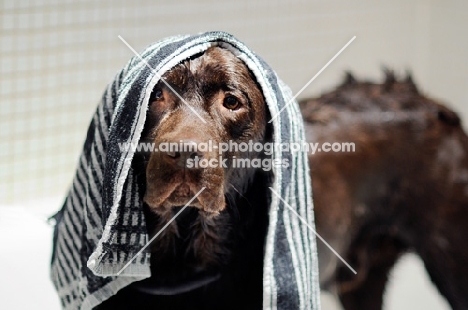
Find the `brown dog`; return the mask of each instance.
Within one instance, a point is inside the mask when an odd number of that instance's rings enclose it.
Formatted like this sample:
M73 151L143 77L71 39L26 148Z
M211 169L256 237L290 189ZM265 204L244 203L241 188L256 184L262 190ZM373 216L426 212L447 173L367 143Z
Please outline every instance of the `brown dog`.
M264 238L266 234L268 202L260 197L266 197L269 175L260 169L236 169L231 166L232 156L253 158L263 156L256 153L241 154L235 151L221 153L217 150L181 149L137 154L134 161L135 170L140 172L138 181L142 186L146 208L147 227L151 236L162 230L152 245L151 270L153 276L149 279L132 284L101 305L98 309L260 309L262 304L262 279ZM253 76L244 63L227 50L219 47L211 47L205 52L181 63L165 74L163 78L177 94L161 81L153 89L141 142L153 143L158 150L171 143L187 146L213 142L214 144L231 140L240 143L246 141L263 142L271 138L266 122L268 114L262 93ZM204 169L188 165L189 160L198 161L203 160L216 160L218 164ZM203 187L205 188L176 219L166 229L162 229ZM200 115L203 121L195 115L194 111Z
M468 251L465 246L468 233L468 138L462 129L459 118L452 111L419 93L411 78L398 82L392 73L387 72L386 81L382 84L356 81L349 73L344 84L317 99L305 100L301 103L309 142L355 142L355 152L319 152L309 156L315 203L317 231L357 270L357 275L353 274L319 241L319 256L322 286L337 292L345 309L381 309L383 295L389 272L401 254L412 250L421 257L432 280L442 295L446 297L453 309L468 309Z

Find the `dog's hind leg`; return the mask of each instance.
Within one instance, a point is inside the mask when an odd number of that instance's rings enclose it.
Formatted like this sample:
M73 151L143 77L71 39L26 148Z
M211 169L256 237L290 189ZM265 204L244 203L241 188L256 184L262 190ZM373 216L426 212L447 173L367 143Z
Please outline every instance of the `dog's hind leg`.
M398 240L391 237L382 236L371 240L365 241L364 244L357 244L353 251L347 256L351 265L356 266L357 274L353 274L345 267L340 267L337 274L338 294L343 306L344 310L382 310L383 296L389 273L400 256L406 251L406 247Z
M431 279L438 289L441 294L446 298L453 310L464 310L468 309L468 250L466 246L466 240L463 234L455 235L456 230L452 225L452 234L445 232L446 238L439 238L439 242L434 242L433 238L427 238L433 241L422 244L416 248L425 265L427 271Z

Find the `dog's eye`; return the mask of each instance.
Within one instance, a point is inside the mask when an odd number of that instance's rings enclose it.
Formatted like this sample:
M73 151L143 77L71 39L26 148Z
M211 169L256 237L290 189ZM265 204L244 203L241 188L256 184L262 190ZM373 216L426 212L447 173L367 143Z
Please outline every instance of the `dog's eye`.
M232 96L228 96L224 98L223 106L228 109L231 110L235 110L239 108L241 104L240 103L236 97Z
M155 101L161 99L162 99L163 95L163 93L161 89L154 89L150 97L150 102Z

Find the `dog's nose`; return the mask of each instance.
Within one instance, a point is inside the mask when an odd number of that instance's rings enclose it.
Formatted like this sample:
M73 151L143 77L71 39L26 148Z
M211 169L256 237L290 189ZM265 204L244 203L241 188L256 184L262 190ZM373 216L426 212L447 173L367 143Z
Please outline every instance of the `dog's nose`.
M172 143L168 142L169 150L164 152L163 153L164 160L168 163L175 166L182 167L186 166L188 159L196 160L198 157L198 161L204 157L204 152L199 151L200 141L192 140L180 140L176 143L174 142Z

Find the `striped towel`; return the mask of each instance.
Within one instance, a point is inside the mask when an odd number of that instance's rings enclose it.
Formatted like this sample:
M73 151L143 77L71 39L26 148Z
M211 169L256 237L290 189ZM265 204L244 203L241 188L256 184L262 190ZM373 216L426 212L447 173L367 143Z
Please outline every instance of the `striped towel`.
M150 253L144 250L121 274L116 275L124 266L146 243L148 238L139 187L131 163L134 153L131 149L121 153L119 143L138 143L144 125L150 93L161 75L182 61L215 45L229 49L238 57L243 60L255 76L262 90L271 115L275 115L285 106L284 110L273 122L275 144L305 140L301 115L296 102L286 105L292 98L291 91L278 78L274 71L260 58L230 34L222 32L208 32L203 34L171 37L150 45L141 54L143 61L138 57L133 57L108 86L92 119L73 182L62 208L57 214L51 268L51 277L60 297L63 309L91 309L117 293L121 289L136 281L150 277ZM320 309L318 274L318 266L315 235L290 209L294 209L309 226L314 227L313 207L307 157L303 152L288 153L278 152L273 155L279 160L287 159L290 164L288 168L278 166L274 172L274 180L271 187L284 201L272 192L263 271L263 309Z

